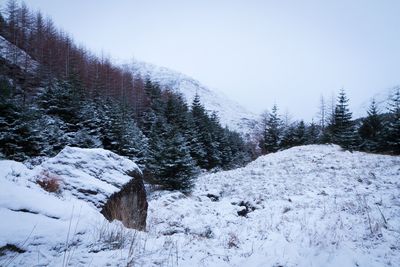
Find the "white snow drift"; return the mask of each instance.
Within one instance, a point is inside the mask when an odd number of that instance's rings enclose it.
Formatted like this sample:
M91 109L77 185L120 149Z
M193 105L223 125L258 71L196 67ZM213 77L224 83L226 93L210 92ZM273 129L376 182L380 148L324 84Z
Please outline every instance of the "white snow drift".
M93 203L69 193L58 195L42 191L30 178L32 172L21 164L9 161L1 161L0 224L0 245L15 244L24 249L25 253L17 254L9 252L1 258L0 262L11 261L11 266L46 264L54 266L67 262L72 266L125 266L130 264L140 266L339 266L400 266L400 157L344 152L337 146L314 146L299 147L261 157L244 168L200 176L190 197L177 192L151 192L146 233L120 228L120 224L104 222ZM86 174L75 175L76 186L85 180ZM55 168L64 160L55 160L50 165ZM88 170L98 163L87 161ZM35 213L15 211L27 208ZM134 166L127 162L117 166Z

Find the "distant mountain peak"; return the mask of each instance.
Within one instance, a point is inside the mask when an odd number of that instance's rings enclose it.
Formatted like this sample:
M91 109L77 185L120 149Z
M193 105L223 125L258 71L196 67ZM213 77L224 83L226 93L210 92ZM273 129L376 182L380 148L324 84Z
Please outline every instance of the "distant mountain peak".
M220 119L221 124L244 135L253 135L254 131L258 124L258 116L245 108L231 99L223 93L215 89L211 89L192 77L170 69L141 61L133 60L128 66L133 73L144 79L149 79L150 81L158 83L163 89L168 88L183 95L188 104L190 105L196 93L200 96L201 101L207 110L211 112L216 112Z

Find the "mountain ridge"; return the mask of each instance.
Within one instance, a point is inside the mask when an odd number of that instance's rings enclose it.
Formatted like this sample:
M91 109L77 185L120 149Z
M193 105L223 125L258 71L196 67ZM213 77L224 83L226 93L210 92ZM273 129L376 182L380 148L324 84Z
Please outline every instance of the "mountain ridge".
M216 112L220 120L222 125L226 126L230 129L238 132L245 136L250 137L254 135L254 131L258 124L258 115L249 111L238 103L232 100L219 90L206 86L196 79L177 71L164 67L142 61L134 60L128 64L124 65L129 68L134 75L138 75L142 78L155 82L163 89L167 88L183 95L188 105L190 105L196 94L198 94L202 103L209 112Z

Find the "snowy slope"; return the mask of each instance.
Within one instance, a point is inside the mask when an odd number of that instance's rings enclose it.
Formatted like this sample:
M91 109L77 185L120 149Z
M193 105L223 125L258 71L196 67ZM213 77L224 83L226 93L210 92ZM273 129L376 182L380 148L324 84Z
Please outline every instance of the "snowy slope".
M194 194L189 198L182 197L177 199L178 194L163 195L151 202L149 224L154 226L150 231L156 233L175 232L174 236L180 243L180 255L194 255L182 259L182 266L194 266L202 264L206 266L390 266L400 266L400 157L344 152L337 146L303 146L261 157L244 168L200 177ZM243 211L245 205L248 209L247 217L238 216L238 211ZM163 211L160 215L159 206Z
M71 266L163 266L335 266L372 266L400 266L400 157L342 151L338 146L314 146L299 147L261 157L244 168L200 176L190 197L177 192L152 192L150 196L147 232L123 229L119 224L106 222L91 203L79 198L53 195L42 191L33 183L29 181L29 170L19 163L8 161L1 161L0 186L0 246L5 243L18 244L27 251L12 259L11 266L29 266L44 264L52 266L61 266L65 257ZM39 214L11 211L27 207ZM0 258L0 265L11 258L12 252ZM97 164L88 162L89 170ZM72 229L67 242L69 224ZM53 161L51 166L55 167L59 164Z
M36 61L31 58L27 53L11 43L2 36L0 34L0 59L5 59L8 63L17 65L19 67L23 70L31 74L36 74L37 68L38 70L39 65Z
M167 68L154 65L147 63L137 61L133 61L129 66L133 73L139 75L144 78L148 78L152 81L156 82L163 88L169 88L181 93L185 98L188 104L190 105L197 91L198 95L199 94L201 101L209 111L216 111L223 126L227 126L232 130L234 130L244 134L248 133L252 135L255 128L258 123L258 116L255 114L250 112L240 105L232 100L227 96L215 89L211 89L203 85L198 81L188 76L178 72L173 71Z

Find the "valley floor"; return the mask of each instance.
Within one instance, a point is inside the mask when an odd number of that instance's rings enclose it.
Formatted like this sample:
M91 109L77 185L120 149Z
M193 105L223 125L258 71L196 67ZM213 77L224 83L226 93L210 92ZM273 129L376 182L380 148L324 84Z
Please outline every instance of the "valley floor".
M125 229L118 222L108 223L88 202L55 197L48 194L42 194L18 182L18 188L12 185L29 170L15 163L11 173L2 173L0 201L0 247L11 242L22 244L26 252L21 254L6 252L0 259L0 265L8 262L10 266L160 266L339 266L400 266L400 157L343 151L337 146L320 146L314 145L295 148L261 157L244 168L200 176L190 197L177 192L149 192L149 210L146 233ZM19 207L14 207L4 198L5 190L40 198L40 206L52 205L55 210L49 213L48 208L38 208L37 214L15 212L27 206L39 206L39 203L25 203L21 197ZM68 215L58 213L58 209L69 210Z

